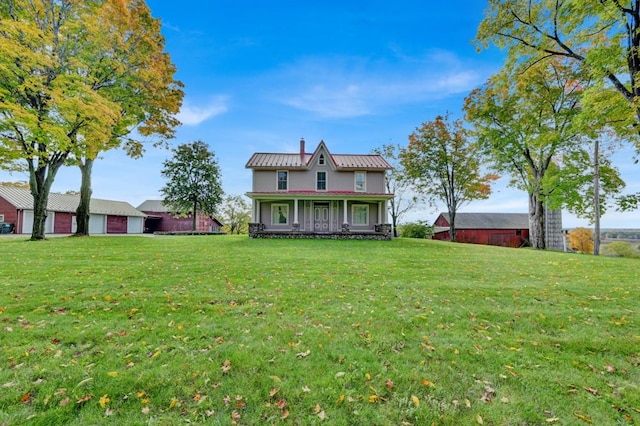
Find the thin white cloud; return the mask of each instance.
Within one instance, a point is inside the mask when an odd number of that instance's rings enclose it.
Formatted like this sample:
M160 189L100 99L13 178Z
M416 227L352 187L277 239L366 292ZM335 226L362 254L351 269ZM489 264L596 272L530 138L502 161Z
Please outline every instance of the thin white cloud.
M363 58L306 58L281 70L279 78L287 83L278 95L278 100L285 105L316 114L324 118L347 118L374 114L405 104L412 104L437 100L453 95L468 92L483 82L490 73L471 68L452 53L439 50L419 58L395 57L399 61L392 63L384 61L369 61Z
M185 101L177 117L184 126L196 126L211 118L225 113L228 109L227 103L228 99L226 96L217 96L210 101L207 105L201 106L191 104L189 101Z

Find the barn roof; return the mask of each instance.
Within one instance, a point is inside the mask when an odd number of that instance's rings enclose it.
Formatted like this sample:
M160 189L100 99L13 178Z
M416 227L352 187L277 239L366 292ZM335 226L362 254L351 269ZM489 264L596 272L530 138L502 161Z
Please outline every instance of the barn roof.
M456 213L455 223L456 229L529 229L529 215L526 213L461 213ZM446 213L439 214L450 224L450 215Z
M153 213L171 213L171 209L164 204L163 200L153 200L149 199L151 200L146 200L137 207L137 211L138 210L142 212ZM223 224L220 220L213 216L211 216L211 219L221 226L223 226Z
M327 148L325 142L321 140L315 151L311 154L304 152L304 141L301 141L301 153L254 153L245 166L246 168L263 169L308 169L314 157L321 151L321 147L326 151L336 168L343 170L389 170L393 168L380 154L331 154Z
M143 217L146 215L126 202L91 198L90 203L90 214L98 214L120 216L126 216ZM0 196L15 207L16 209L29 210L33 210L33 196L29 190L7 186L0 185ZM49 194L47 210L57 212L75 212L79 204L80 196L75 194L62 194L53 192Z
M164 204L163 200L146 200L138 206L137 205L137 209L144 212L170 212L170 209Z

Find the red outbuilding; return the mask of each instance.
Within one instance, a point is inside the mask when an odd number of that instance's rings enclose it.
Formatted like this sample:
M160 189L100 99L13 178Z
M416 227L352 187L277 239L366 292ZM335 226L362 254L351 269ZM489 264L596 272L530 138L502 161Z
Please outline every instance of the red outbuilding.
M529 218L527 213L455 213L456 242L512 247L518 247L529 246ZM450 241L450 214L441 212L434 223L434 234L433 239Z
M169 208L160 200L146 200L136 208L140 211L144 212L147 216L145 220L145 232L151 233L158 232L185 232L192 231L193 223L191 214L179 215L171 212ZM222 223L215 218L201 213L197 213L196 218L196 232L215 233L222 233Z

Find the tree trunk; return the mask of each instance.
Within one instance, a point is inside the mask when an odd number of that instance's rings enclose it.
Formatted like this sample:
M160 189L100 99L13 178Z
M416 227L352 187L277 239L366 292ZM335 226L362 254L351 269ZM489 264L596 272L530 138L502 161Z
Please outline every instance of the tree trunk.
M76 219L77 227L75 235L80 236L89 236L90 205L90 201L92 193L91 182L91 178L92 168L94 161L93 159L86 158L83 164L82 161L79 166L81 174L80 201L76 211Z
M544 206L538 194L529 194L529 216L530 238L531 246L536 249L546 249L544 227Z
M454 211L449 210L449 215L450 219L449 223L450 237L450 241L452 242L456 242L456 233L455 220L456 212Z
M197 222L197 198L194 197L193 203L192 222L192 231L196 232Z
M600 188L599 157L599 141L596 139L594 147L594 245L593 254L597 256L600 252Z
M45 239L45 229L47 214L47 209L49 190L51 188L47 188L46 181L43 181L41 185L38 185L37 189L32 189L34 212L31 240L41 240Z
M31 192L33 197L34 215L31 240L45 240L45 230L47 215L47 207L50 190L57 172L64 162L66 155L62 155L60 158L53 160L48 164L38 164L37 168L34 166L32 161L29 161L30 181Z

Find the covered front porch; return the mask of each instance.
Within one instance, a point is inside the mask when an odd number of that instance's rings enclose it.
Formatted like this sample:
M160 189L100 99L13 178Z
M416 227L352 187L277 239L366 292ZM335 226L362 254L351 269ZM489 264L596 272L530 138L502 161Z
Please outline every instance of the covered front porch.
M323 194L306 195L300 194L294 197L277 194L263 195L252 193L248 194L253 199L252 220L249 226L249 237L254 238L316 238L339 239L391 239L391 227L387 220L387 202L390 197L386 194L375 196Z

